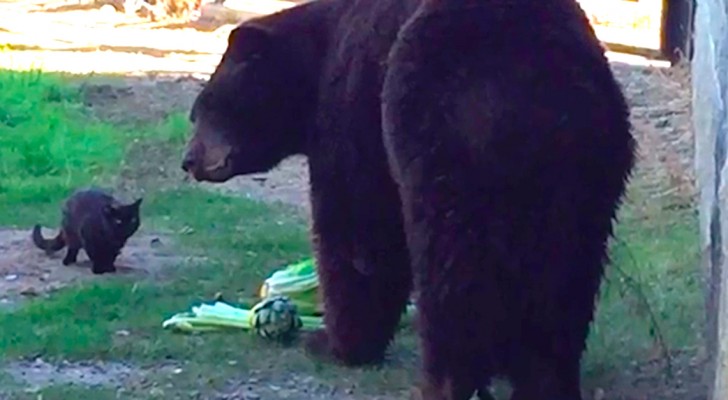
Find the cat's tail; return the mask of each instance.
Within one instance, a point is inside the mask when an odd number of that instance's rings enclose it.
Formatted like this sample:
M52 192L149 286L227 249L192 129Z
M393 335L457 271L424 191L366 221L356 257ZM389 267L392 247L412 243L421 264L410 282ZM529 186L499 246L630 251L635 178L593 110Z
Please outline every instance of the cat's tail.
M51 239L47 239L42 236L41 227L40 225L35 225L33 229L32 236L33 243L40 249L44 250L46 253L50 253L58 251L62 249L66 245L63 234L63 232L61 229L56 237Z

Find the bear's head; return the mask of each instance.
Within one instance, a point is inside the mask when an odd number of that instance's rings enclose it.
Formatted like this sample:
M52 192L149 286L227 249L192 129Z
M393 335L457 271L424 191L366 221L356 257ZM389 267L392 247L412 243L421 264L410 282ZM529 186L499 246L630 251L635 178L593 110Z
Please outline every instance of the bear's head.
M239 26L230 33L227 48L219 64L207 83L195 100L190 113L190 120L193 126L193 134L188 143L181 167L198 181L223 182L235 176L268 171L289 155L305 153L306 136L315 113L316 93L315 75L311 71L305 59L307 52L304 42L278 32L273 28L256 21L250 21Z

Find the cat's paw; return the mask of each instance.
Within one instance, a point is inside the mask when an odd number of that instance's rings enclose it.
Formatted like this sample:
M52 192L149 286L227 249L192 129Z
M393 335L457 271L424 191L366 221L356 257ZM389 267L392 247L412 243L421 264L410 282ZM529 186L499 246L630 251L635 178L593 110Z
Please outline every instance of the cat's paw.
M109 273L114 273L116 272L116 268L112 265L113 266L98 267L94 266L92 269L93 274L99 275Z

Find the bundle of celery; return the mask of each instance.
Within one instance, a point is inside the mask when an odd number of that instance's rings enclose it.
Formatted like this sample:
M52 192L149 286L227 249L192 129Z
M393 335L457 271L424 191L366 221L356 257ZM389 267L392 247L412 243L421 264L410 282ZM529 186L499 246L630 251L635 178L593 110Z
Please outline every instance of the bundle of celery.
M260 289L259 295L261 299L273 296L286 296L292 300L297 306L301 314L306 315L321 315L323 312L323 308L319 302L318 291L319 282L315 267L314 259L307 259L273 272L263 283Z
M307 259L276 271L265 280L260 289L259 294L261 301L248 310L231 306L221 301L217 301L211 305L203 304L192 308L191 312L177 314L163 322L163 327L179 331L194 332L217 330L228 328L234 328L252 331L263 337L273 340L289 340L300 330L312 330L324 327L321 315L324 308L319 304L318 289L318 278L313 259ZM404 316L411 317L414 311L414 305L408 305Z
M218 330L226 328L234 328L253 331L264 338L283 341L291 339L300 329L316 329L322 327L322 321L320 317L303 316L298 315L296 305L284 296L273 296L265 299L257 304L250 310L235 307L220 301L211 304L203 304L192 307L191 312L180 313L175 315L163 322L163 327L178 331L191 332L200 332Z

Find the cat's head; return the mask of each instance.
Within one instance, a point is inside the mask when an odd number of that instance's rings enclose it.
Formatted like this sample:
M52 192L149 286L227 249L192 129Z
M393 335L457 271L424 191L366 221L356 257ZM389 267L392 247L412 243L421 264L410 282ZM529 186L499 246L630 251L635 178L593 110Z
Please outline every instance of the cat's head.
M128 238L134 234L138 229L140 225L140 206L143 199L141 198L129 204L122 204L116 203L110 204L105 207L104 212L115 232L124 237L124 238Z

